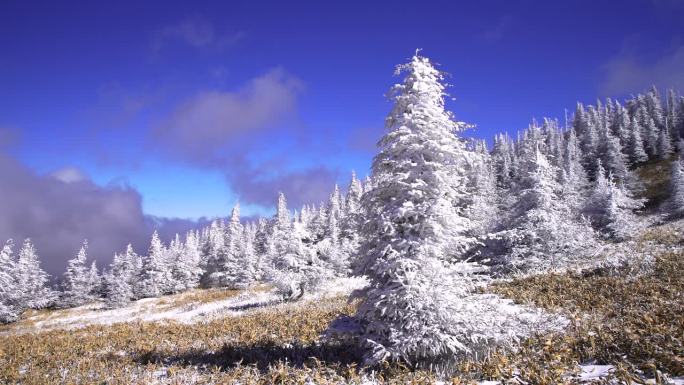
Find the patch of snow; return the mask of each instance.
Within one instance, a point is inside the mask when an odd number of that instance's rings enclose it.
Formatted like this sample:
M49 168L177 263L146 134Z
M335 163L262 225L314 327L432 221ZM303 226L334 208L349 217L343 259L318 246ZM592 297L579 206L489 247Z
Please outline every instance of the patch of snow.
M148 322L163 321L173 321L188 324L226 317L237 316L251 310L270 308L277 306L299 306L304 303L323 298L349 294L354 290L364 287L368 282L363 278L340 278L324 283L317 292L306 294L301 301L290 303L283 303L280 296L272 291L260 291L252 289L248 289L234 297L207 303L195 302L176 307L172 301L168 301L169 297L147 298L132 302L127 306L115 309L106 309L102 303L94 303L74 308L54 311L47 316L37 317L28 321L33 321L32 326L13 330L12 333L32 332L39 330L80 328L91 325L109 325L118 323L144 321Z
M579 380L581 383L585 383L600 379L607 376L614 371L614 366L610 365L580 365L580 369Z

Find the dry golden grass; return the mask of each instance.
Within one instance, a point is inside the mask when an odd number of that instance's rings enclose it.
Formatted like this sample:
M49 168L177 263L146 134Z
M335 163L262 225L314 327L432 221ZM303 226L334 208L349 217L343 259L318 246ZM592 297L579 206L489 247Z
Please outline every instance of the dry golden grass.
M178 307L193 303L197 303L199 304L219 301L235 297L243 291L237 290L232 290L216 288L210 289L194 289L184 293L166 296L162 298L156 303L160 305L170 305L174 307Z
M370 372L359 366L360 352L353 347L320 341L320 335L334 318L354 313L356 307L341 296L300 304L287 304L251 311L238 316L212 320L205 323L145 322L86 327L78 330L58 330L29 334L0 336L0 383L45 384L146 384L151 383L184 384L188 383L209 384L304 384L309 379L318 384L359 383ZM654 377L658 370L675 375L684 374L684 253L668 253L658 257L654 271L637 279L595 271L590 274L545 275L494 284L489 290L522 303L531 304L564 314L572 323L563 333L538 335L523 341L516 352L499 352L478 361L460 362L459 376L448 380L454 384L468 384L477 379L493 379L509 383L511 378L516 377L530 384L571 384L574 380L570 375L579 363L590 361L616 365L616 377L635 382L638 369ZM426 384L436 382L436 377L427 371L416 371L397 364L381 368L373 374L380 384ZM222 290L200 290L164 300L174 307L181 303L208 302L229 298L239 292ZM662 228L645 233L642 239L668 245L682 244L682 234ZM50 316L51 312L39 312L39 318ZM10 331L13 325L3 327Z
M171 384L198 375L193 381L229 382L237 378L250 378L261 381L272 377L285 370L304 375L308 368L323 365L324 360L334 360L325 364L340 377L348 370L344 366L354 360L342 347L315 345L319 335L335 317L352 309L343 298L327 299L336 306L321 307L311 304L298 308L254 312L238 317L229 317L202 324L187 325L175 323L131 323L106 326L93 326L71 331L48 331L42 333L0 336L0 382L31 384L64 383L143 383L163 380ZM151 375L162 367L166 374L159 379Z
M535 362L566 364L591 361L616 365L623 370L625 375L632 375L638 369L654 375L656 369L675 375L684 375L684 269L684 253L666 253L658 257L653 272L637 279L623 276L603 276L599 274L587 276L569 274L538 276L495 285L490 289L503 296L512 298L521 303L532 304L547 309L562 312L572 321L563 335L543 336L526 342L521 353L513 355L515 361L533 358L523 366L536 367ZM551 362L543 357L552 357Z

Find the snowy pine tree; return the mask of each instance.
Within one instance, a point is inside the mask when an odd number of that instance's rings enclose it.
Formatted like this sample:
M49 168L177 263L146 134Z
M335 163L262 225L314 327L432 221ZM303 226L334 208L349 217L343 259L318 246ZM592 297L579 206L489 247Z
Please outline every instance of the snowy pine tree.
M185 243L178 241L175 249L172 253L174 260L172 272L176 286L176 291L182 291L194 288L198 286L203 272L202 268L200 267L201 261L200 243L197 235L193 230L186 234Z
M139 279L137 291L138 296L143 297L155 297L172 292L173 287L172 283L171 268L167 256L167 251L160 239L155 229L152 236L149 251L143 258L143 264Z
M135 268L129 254L133 252L130 244L125 254L115 254L109 270L104 276L103 280L105 297L105 302L109 308L114 308L126 305L130 300L134 298L133 288L131 281Z
M473 240L463 234L472 227L470 221L461 215L458 205L466 193L466 178L464 164L468 155L464 146L453 133L461 127L444 108L443 75L435 69L427 58L415 55L410 63L398 67L397 73L407 73L404 83L394 87L390 94L396 104L387 119L388 131L379 143L380 152L373 161L373 188L364 195L362 202L366 215L362 230L361 259L358 273L369 275L370 286L359 294L363 298L356 315L361 327L359 338L369 350L366 359L371 363L386 360L403 360L413 364L421 362L438 362L468 350L467 346L474 334L463 334L468 327L461 324L462 312L457 303L459 296L468 290L469 279L453 280L453 268L445 261L459 259Z
M623 240L630 237L634 232L637 227L638 223L634 210L640 209L643 205L643 201L632 198L629 192L622 183L618 184L614 181L611 173L607 175L600 163L593 190L588 199L584 208L584 214L590 219L593 226L607 237L611 239L619 240Z
M681 159L676 159L671 163L670 180L670 197L666 206L668 216L672 218L679 218L684 217L684 168Z
M659 159L665 159L669 157L673 153L672 138L670 134L669 129L667 125L662 129L661 129L659 133L658 144L658 149L657 154Z
M306 247L302 241L304 236L302 233L303 229L292 222L284 194L279 192L276 216L273 221L267 248L267 257L268 263L265 274L267 280L273 284L283 296L284 299L295 299L300 297L308 290L314 290L321 282L326 272L324 267L312 249Z
M564 143L564 160L560 178L561 186L561 196L566 203L569 209L575 212L578 212L583 202L585 193L588 188L588 182L587 175L581 163L582 156L574 129L571 128L567 134L567 138Z
M13 240L8 240L0 251L0 323L5 323L12 322L18 319L20 311L18 307L17 299L19 294L14 275L16 264L13 257Z
M363 193L363 188L361 182L357 179L356 174L353 170L346 197L346 202L345 206L347 215L352 215L357 214L359 210L360 200Z
M648 155L644 148L644 143L641 134L642 129L641 129L636 118L632 116L629 127L630 137L627 152L631 166L633 167L648 160Z
M74 259L69 260L62 284L62 291L60 301L60 306L71 307L83 305L93 300L93 285L91 273L86 264L88 244L85 240Z
M556 172L543 154L537 149L534 153L526 154L522 165L526 175L516 183L514 195L517 199L510 209L495 238L503 242L503 250L498 250L490 246L499 256L494 260L507 270L520 270L524 271L535 270L562 269L569 267L575 260L569 259L579 255L581 250L591 245L593 236L587 226L573 217L569 206L573 202L564 202L559 196L563 191L555 179Z
M17 300L18 306L22 309L28 308L35 309L43 308L51 305L55 299L54 292L47 287L48 275L40 266L40 262L35 249L30 239L26 239L23 244L18 256L15 267L15 279L17 290Z

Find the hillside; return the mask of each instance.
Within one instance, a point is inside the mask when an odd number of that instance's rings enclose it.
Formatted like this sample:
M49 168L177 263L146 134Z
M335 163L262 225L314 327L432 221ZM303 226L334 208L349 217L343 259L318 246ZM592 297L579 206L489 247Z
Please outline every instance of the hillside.
M119 310L103 310L96 304L73 309L31 312L24 315L21 321L2 327L0 335L0 379L7 383L41 384L47 382L124 384L137 383L183 384L188 383L340 383L433 383L437 379L427 372L409 370L400 366L388 366L380 373L358 371L359 354L353 347L323 342L321 335L331 321L341 315L353 313L355 304L346 302L347 293L365 283L356 279L329 283L317 296L308 296L296 303L282 303L269 287L259 286L243 291L211 289L137 301ZM495 283L484 290L561 314L571 322L562 333L542 334L521 342L519 352L499 352L481 362L465 361L459 366L463 374L453 379L453 383L492 381L544 384L573 383L603 383L642 382L650 378L664 384L666 377L684 377L684 277L684 221L652 227L639 237L632 246L641 250L658 250L655 266L635 278L628 265L616 271L598 270L584 274L546 274Z

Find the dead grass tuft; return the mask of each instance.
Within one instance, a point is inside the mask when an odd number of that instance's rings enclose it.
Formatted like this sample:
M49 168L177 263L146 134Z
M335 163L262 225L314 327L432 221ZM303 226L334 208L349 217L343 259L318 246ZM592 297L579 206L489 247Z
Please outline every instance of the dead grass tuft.
M634 375L638 370L655 375L655 369L675 375L684 375L684 274L684 253L666 253L657 258L654 271L636 280L625 276L604 276L598 275L584 276L575 274L538 276L495 285L491 288L494 292L522 303L535 305L546 309L563 313L571 320L571 325L563 335L542 336L528 340L519 353L505 359L516 360L516 368L535 367L535 362L543 362L545 368L557 361L563 366L576 362L595 362L618 365ZM527 357L534 357L530 362Z

